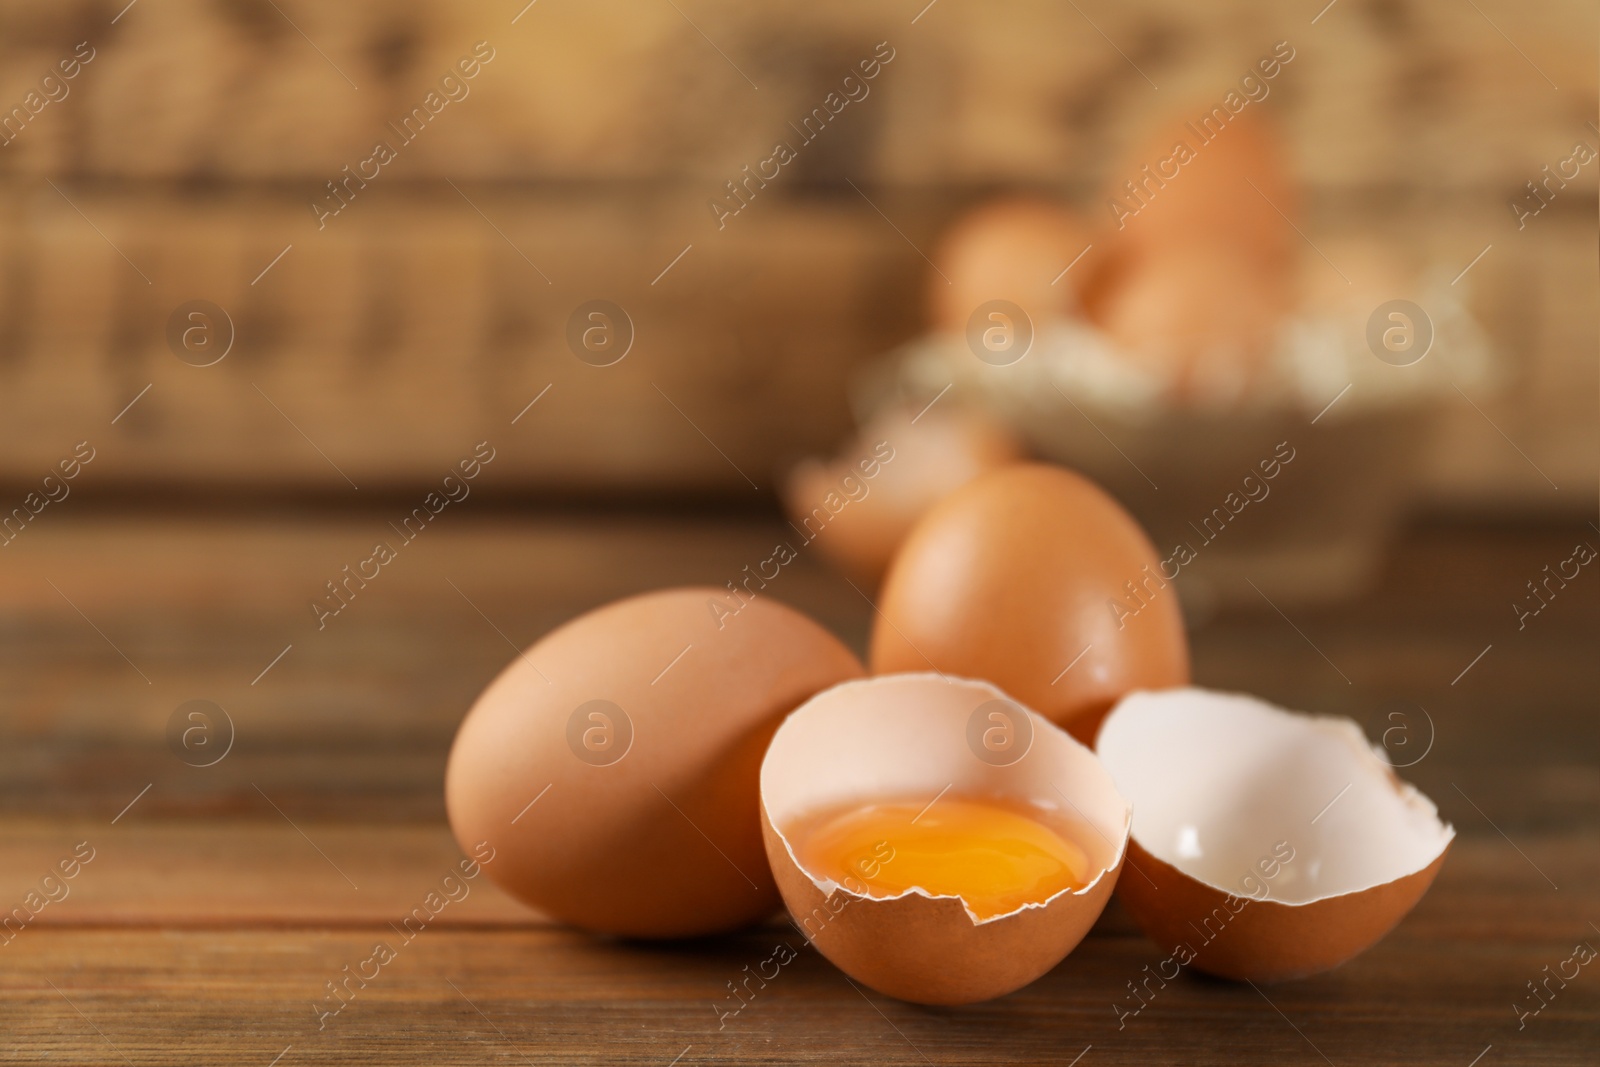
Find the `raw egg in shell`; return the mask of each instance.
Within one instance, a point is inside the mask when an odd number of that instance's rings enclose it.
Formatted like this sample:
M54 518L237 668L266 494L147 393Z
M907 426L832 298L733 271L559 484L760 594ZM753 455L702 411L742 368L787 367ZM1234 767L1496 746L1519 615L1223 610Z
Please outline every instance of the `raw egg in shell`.
M918 1003L952 1005L991 999L1021 987L1053 968L1077 945L1103 910L1122 863L1130 811L1093 752L989 683L928 673L883 676L841 684L814 697L790 715L774 736L761 770L761 816L768 857L796 930L852 978L886 994Z

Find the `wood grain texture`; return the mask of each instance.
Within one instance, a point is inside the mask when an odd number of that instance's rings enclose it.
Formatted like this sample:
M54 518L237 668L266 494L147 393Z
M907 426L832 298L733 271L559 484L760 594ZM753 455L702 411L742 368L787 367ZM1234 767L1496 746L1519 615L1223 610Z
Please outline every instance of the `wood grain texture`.
M96 476L120 485L287 486L336 490L424 484L484 438L522 442L496 473L517 492L713 491L736 497L755 484L766 494L800 454L830 450L850 425L846 397L855 370L923 330L924 258L968 192L872 188L870 204L847 187L815 196L778 189L719 231L694 187L680 183L574 192L462 185L462 192L412 183L368 190L323 232L289 195L222 191L201 199L159 190L72 188L73 204L11 181L10 233L0 232L1 484L31 486L80 440L114 445ZM1504 359L1496 388L1449 400L1421 458L1424 491L1439 498L1514 500L1546 508L1560 505L1540 470L1575 494L1593 483L1595 369L1586 354L1600 306L1592 249L1593 199L1559 201L1520 233L1498 198L1314 199L1301 268L1309 283L1383 285L1357 269L1376 247L1451 276L1493 244L1462 285ZM566 331L579 305L601 298L619 304L631 319L635 346L616 366L590 367L573 354ZM210 300L230 318L235 346L217 365L198 369L175 358L166 333L170 315L189 300ZM1364 329L1364 306L1348 313L1352 332Z
M1137 1064L1179 1056L1187 1064L1358 1062L1461 1065L1492 1043L1506 1063L1587 1064L1600 1031L1600 990L1575 981L1520 1032L1511 1005L1525 981L1595 936L1581 917L1600 905L1595 893L1534 893L1519 876L1488 893L1464 888L1505 871L1505 844L1480 838L1459 848L1431 894L1393 935L1362 957L1322 977L1259 988L1187 975L1159 989L1137 1015L1119 1016L1138 1004L1128 991L1164 953L1139 935L1116 904L1069 959L1038 982L1001 1000L958 1010L919 1009L855 987L784 925L696 944L630 946L522 922L478 931L455 926L425 930L402 946L384 923L282 930L236 925L221 929L58 928L30 930L7 947L0 1012L14 1056L72 1063L161 1062L178 1051L215 1060L266 1063L288 1048L283 1062L483 1062L766 1063L1064 1063L1092 1045L1095 1063ZM325 988L386 938L397 955L333 1017ZM738 1010L728 986L785 940L802 953ZM1593 886L1595 838L1566 849Z
M470 188L471 203L445 186L440 192L374 189L320 234L302 205L283 197L244 196L198 205L186 197L73 194L77 203L107 233L109 244L64 200L29 212L7 246L11 334L0 365L15 442L0 475L13 484L38 480L79 440L119 442L104 476L122 483L359 487L420 486L442 476L479 441L521 441L497 472L513 485L559 490L762 488L804 449L823 449L845 430L845 379L850 366L910 331L915 305L874 299L914 251L862 224L871 208L831 202L785 206L722 234L704 226L699 199L667 191L526 198ZM183 303L201 298L224 309L235 345L214 367L187 366L169 348L168 319ZM600 298L620 306L631 321L633 348L615 366L590 366L573 354L567 326L580 305Z
M149 816L267 814L256 784L295 817L400 820L440 817L445 746L469 703L519 648L560 622L612 598L673 584L721 586L786 535L780 519L510 518L479 510L473 496L452 508L321 630L309 604L343 568L389 532L387 512L316 521L238 517L198 522L157 515L111 521L71 510L73 497L10 545L0 584L0 672L8 698L0 729L0 812L110 817L150 782ZM1600 623L1600 606L1579 582L1520 631L1512 605L1547 564L1566 558L1587 528L1576 523L1530 530L1428 526L1400 544L1375 589L1358 605L1281 617L1262 602L1258 611L1208 615L1189 605L1197 678L1209 686L1255 692L1291 707L1352 716L1376 739L1388 734L1398 764L1433 742L1435 752L1410 773L1459 822L1480 818L1450 785L1454 769L1473 775L1462 787L1506 829L1549 827L1552 811L1600 822L1600 725L1590 713L1600 667L1588 653ZM873 610L862 594L824 566L812 549L786 568L770 593L817 618L858 650L864 650ZM238 738L229 758L211 768L187 767L168 750L164 731L177 706L192 698L216 701L232 715ZM1457 685L1450 684L1489 644L1494 646Z
M639 8L614 3L517 9L498 0L345 5L183 2L136 6L89 0L43 6L0 2L0 112L22 102L47 70L87 39L97 55L0 153L0 484L31 484L76 440L110 438L123 445L102 475L139 486L421 484L465 445L500 430L546 385L553 392L519 432L536 445L510 464L521 492L714 491L732 496L843 435L850 372L921 329L921 287L936 234L963 205L996 188L1044 188L1103 216L1101 189L1151 122L1173 108L1209 106L1280 38L1298 49L1263 105L1280 113L1307 194L1308 270L1353 236L1453 275L1492 245L1466 283L1505 360L1505 389L1455 404L1425 459L1431 495L1552 507L1548 478L1571 494L1594 486L1595 168L1586 167L1523 229L1507 203L1593 132L1595 12L1572 0L1511 13L1438 0L1389 0L1309 13L1262 0L1069 7L1032 0L914 12L844 3ZM498 49L472 86L321 229L310 206L479 39ZM873 86L724 227L707 206L884 39L896 52ZM238 333L235 352L213 369L184 366L166 349L166 319L181 302L205 298L227 310ZM626 307L639 334L628 360L604 371L578 362L565 343L568 316L595 297ZM153 388L113 429L109 424L147 384Z
M249 926L375 926L399 924L450 876L450 900L426 926L540 924L541 917L496 888L487 877L462 878L463 855L442 823L364 823L354 820L291 820L276 813L263 791L259 818L198 820L149 819L148 794L116 820L16 819L0 828L0 901L13 908L53 870L68 894L45 905L16 938L33 938L38 930L64 926L126 926L231 928ZM70 880L61 880L57 866L82 841L93 850L93 858Z
M725 0L644 8L617 2L533 8L497 1L322 4L301 0L256 6L182 0L129 12L112 26L121 3L89 0L40 7L13 0L0 6L5 75L0 100L15 103L80 40L98 49L64 101L46 106L7 149L4 164L15 171L177 179L290 179L319 188L421 99L478 40L493 46L496 56L406 152L406 167L434 178L656 179L664 174L692 175L717 187L823 99L882 40L894 51L842 135L807 167L810 178L838 181L841 174L906 183L1025 181L1054 185L1097 181L1154 115L1187 101L1210 106L1281 39L1296 51L1268 97L1287 117L1296 153L1313 181L1332 186L1518 187L1583 131L1596 92L1595 11L1577 0L1562 0L1526 10L1474 9L1438 0L1345 6L1318 19L1315 6L1232 0L1196 7L1179 3L1059 5L1035 0L919 11L917 6L782 2L754 9Z

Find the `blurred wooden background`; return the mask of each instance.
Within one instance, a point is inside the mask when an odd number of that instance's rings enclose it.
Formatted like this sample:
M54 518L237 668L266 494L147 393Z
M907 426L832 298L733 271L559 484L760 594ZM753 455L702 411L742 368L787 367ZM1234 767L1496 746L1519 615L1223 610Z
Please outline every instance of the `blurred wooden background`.
M1584 0L1072 0L817 0L738 4L725 0L0 0L0 518L87 440L96 454L37 533L7 541L0 597L0 903L14 906L78 839L104 855L13 947L0 981L0 1031L29 1061L174 1063L176 1046L214 1062L480 1062L504 1048L596 1062L1064 1062L1092 1040L1095 1063L1159 1061L1180 1047L1209 1062L1270 1063L1396 1059L1464 1065L1484 1046L1551 1064L1591 1063L1599 1010L1583 982L1520 1037L1508 1006L1596 917L1595 598L1565 594L1523 632L1508 604L1587 532L1600 454L1595 162L1520 231L1507 203L1583 142L1596 147L1598 9ZM1337 973L1269 994L1216 982L1181 982L1124 1038L1104 1005L1157 953L1115 908L1069 965L1018 997L965 1013L927 1012L868 996L808 955L742 1030L713 1031L708 1006L769 933L686 949L643 950L558 931L485 888L324 1037L306 1008L390 915L422 898L454 855L441 790L446 745L470 700L519 647L594 604L653 586L725 582L786 534L770 497L777 471L846 432L851 371L920 332L924 252L963 205L1000 188L1051 190L1095 213L1097 190L1148 121L1220 96L1280 40L1297 50L1269 96L1307 189L1305 231L1319 246L1362 237L1457 274L1504 361L1499 391L1453 402L1424 459L1426 501L1513 518L1499 525L1422 522L1408 531L1362 601L1280 613L1272 600L1204 611L1193 630L1197 682L1356 718L1374 739L1423 710L1429 746L1404 770L1463 832L1439 885L1393 938ZM430 534L324 630L307 602L485 439L497 450L471 492L508 501L619 502L584 514L478 509ZM707 206L882 43L895 51L870 88L721 230ZM309 207L483 40L495 58L322 230ZM862 649L874 614L868 597L807 553L774 592ZM625 307L638 335L621 363L592 367L567 348L568 317L596 298ZM169 350L168 318L194 299L223 307L237 336L224 360L194 367ZM175 709L202 697L229 711L226 759L196 768L168 741ZM29 93L83 42L95 55L48 105ZM248 505L227 516L188 507L221 500ZM631 507L653 496L671 516Z
M1475 507L1575 507L1593 502L1596 482L1596 170L1593 162L1521 231L1507 203L1581 141L1596 147L1596 8L1579 0L1517 5L1501 0L1217 0L1207 3L892 2L680 2L191 0L0 2L0 108L12 109L83 40L96 57L0 151L0 484L31 487L83 438L104 454L87 475L102 484L203 493L225 486L327 491L430 485L482 438L505 445L483 488L541 494L750 493L735 464L764 490L796 455L830 447L849 425L843 390L851 368L918 332L924 251L953 212L985 191L1011 186L1058 190L1094 213L1098 184L1145 122L1195 100L1215 100L1280 39L1297 49L1270 95L1307 186L1309 237L1378 236L1413 258L1460 269L1492 245L1463 282L1505 361L1506 388L1454 412L1427 459L1429 496ZM895 53L855 104L720 231L706 205L883 42ZM309 205L482 40L496 51L461 101L452 103L320 232ZM638 337L626 360L603 369L578 361L564 341L572 309L599 297L628 309ZM167 349L167 316L193 298L223 306L238 334L229 357L212 367L186 366ZM1506 438L1562 487L1554 494Z

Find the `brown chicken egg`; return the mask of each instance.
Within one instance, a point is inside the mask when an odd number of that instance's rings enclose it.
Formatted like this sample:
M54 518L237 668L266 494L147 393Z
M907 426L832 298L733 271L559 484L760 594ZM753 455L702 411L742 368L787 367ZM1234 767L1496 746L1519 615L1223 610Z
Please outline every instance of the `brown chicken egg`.
M1273 121L1254 104L1237 115L1211 112L1199 101L1136 144L1135 150L1110 172L1107 189L1108 246L1137 258L1187 243L1227 244L1270 271L1286 271L1294 264L1301 239L1290 222L1299 216L1299 194Z
M816 695L787 718L774 737L761 768L761 817L768 857L796 930L851 978L886 994L918 1003L952 1005L990 999L1022 987L1055 966L1078 944L1104 908L1122 863L1131 811L1092 752L988 683L930 674L904 674L848 682Z
M1249 394L1270 367L1279 330L1291 300L1290 277L1285 271L1268 269L1233 245L1198 241L1153 249L1130 265L1121 280L1103 297L1100 322L1123 358L1153 374L1166 385L1170 395L1183 400L1233 401Z
M1092 324L1104 329L1111 300L1120 289L1140 257L1123 241L1120 234L1107 230L1095 235L1101 251L1080 278L1078 293L1084 316Z
M1299 303L1314 313L1330 314L1359 330L1364 330L1367 317L1380 305L1399 298L1415 300L1422 298L1422 272L1413 251L1400 242L1364 235L1347 235L1318 240L1318 250L1307 247L1304 252ZM1337 271L1329 263L1338 264Z
M931 408L916 412L893 406L877 414L836 461L808 460L794 468L784 494L790 519L805 537L813 537L818 550L858 582L876 586L893 555L915 522L939 500L983 472L1021 460L1025 453L1021 442L1003 425L973 410Z
M1073 313L1078 303L1075 282L1089 273L1092 264L1080 263L1063 277L1063 273L1092 243L1089 229L1067 206L1039 198L1014 197L987 202L961 216L943 235L932 258L937 267L928 277L929 304L935 330L963 334L976 308L991 300L1006 300L1024 309L1037 329L1047 321Z
M1454 834L1428 798L1399 779L1350 719L1296 715L1247 696L1191 689L1130 693L1108 717L1098 739L1097 753L1134 810L1128 865L1135 870L1119 882L1119 896L1140 926L1177 964L1240 980L1273 980L1307 975L1333 968L1372 946L1397 924L1425 893L1443 863Z
M815 622L772 599L752 599L730 614L724 590L685 588L643 594L592 610L549 633L513 661L482 694L459 728L446 769L446 804L452 829L465 850L487 840L498 855L485 869L504 890L557 919L594 931L646 938L686 937L736 929L771 915L779 900L764 854L758 814L758 772L767 743L783 717L817 691L864 673L854 654Z
M1091 740L1105 712L1128 690L1185 685L1189 677L1188 650L1178 597L1158 555L1135 520L1098 486L1074 472L1046 464L1019 464L981 475L939 503L915 526L893 562L881 592L871 640L870 665L874 673L932 670L989 680L1082 740Z

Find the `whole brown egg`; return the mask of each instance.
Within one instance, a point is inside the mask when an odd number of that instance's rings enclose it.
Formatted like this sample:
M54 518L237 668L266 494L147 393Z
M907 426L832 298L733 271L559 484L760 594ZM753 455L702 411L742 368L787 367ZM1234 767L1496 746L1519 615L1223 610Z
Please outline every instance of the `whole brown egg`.
M553 917L593 931L636 937L687 937L737 929L771 915L780 902L765 854L759 817L759 768L769 740L785 716L819 690L864 673L855 655L816 622L756 591L748 598L711 587L659 591L604 605L557 628L516 658L482 694L459 728L445 772L446 807L457 841L472 854L486 841L494 858L482 867L501 888Z
M1046 464L1020 464L985 474L950 495L917 523L894 560L884 583L871 640L870 665L875 674L929 670L991 682L1082 740L1092 742L1102 717L1126 691L1181 686L1189 680L1189 656L1177 593L1160 558L1135 520L1096 484L1066 469Z
M1101 324L1123 358L1159 378L1174 398L1236 401L1249 394L1269 371L1279 333L1292 297L1288 272L1270 270L1232 245L1198 241L1156 249L1137 261L1104 300Z
M1014 197L989 201L967 212L946 230L934 252L935 270L928 275L929 305L935 330L963 334L976 308L991 300L1005 300L1022 307L1037 328L1052 319L1070 315L1079 304L1076 281L1090 272L1091 263L1072 264L1092 243L1089 229L1067 206L1040 198Z
M1223 108L1214 113L1198 103L1170 119L1141 141L1108 175L1106 215L1108 253L1136 258L1181 244L1193 242L1230 245L1268 269L1286 271L1295 264L1301 239L1292 221L1299 218L1299 194L1274 123L1257 105L1231 117Z

